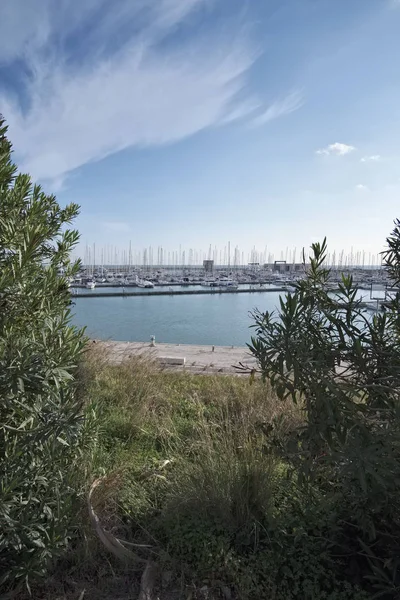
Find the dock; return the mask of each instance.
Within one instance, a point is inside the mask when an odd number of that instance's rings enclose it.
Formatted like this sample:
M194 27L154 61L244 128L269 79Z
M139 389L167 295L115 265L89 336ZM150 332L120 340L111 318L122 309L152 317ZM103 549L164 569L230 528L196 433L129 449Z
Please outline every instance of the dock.
M159 291L149 290L139 292L122 290L123 291L102 292L95 289L85 293L78 292L71 294L73 298L116 297L132 297L155 296L162 296L197 295L250 293L283 292L288 292L288 287L265 288L261 287L255 287L239 289L219 288L210 287L198 290L192 290L188 289L180 290L165 290Z

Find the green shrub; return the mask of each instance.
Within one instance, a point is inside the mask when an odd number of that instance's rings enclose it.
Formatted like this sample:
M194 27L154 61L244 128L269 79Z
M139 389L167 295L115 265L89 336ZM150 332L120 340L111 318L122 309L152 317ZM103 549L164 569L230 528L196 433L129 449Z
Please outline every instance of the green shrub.
M53 196L46 196L37 185L33 186L28 175L16 175L16 169L11 160L11 145L7 139L4 121L0 119L0 428L0 586L3 590L17 587L45 574L46 569L61 548L66 547L74 523L76 491L79 485L80 453L88 440L81 399L76 389L75 374L85 340L83 334L70 325L70 296L66 279L77 271L79 265L70 263L69 253L78 240L78 233L66 227L78 213L78 206L71 204L62 210Z
M268 378L279 396L304 405L306 424L283 443L274 443L272 431L269 441L293 467L302 485L321 490L329 504L330 519L324 523L329 541L331 555L346 557L349 568L343 569L340 560L335 567L351 581L355 581L381 598L400 598L400 512L398 499L400 492L400 292L400 222L397 221L385 254L386 267L394 291L385 306L386 310L371 317L362 302L357 299L357 288L351 276L343 276L337 293L332 293L330 283L331 272L326 266L326 241L312 246L313 254L305 278L296 285L294 293L281 298L279 314L255 312L256 334L249 348L257 359L264 378Z

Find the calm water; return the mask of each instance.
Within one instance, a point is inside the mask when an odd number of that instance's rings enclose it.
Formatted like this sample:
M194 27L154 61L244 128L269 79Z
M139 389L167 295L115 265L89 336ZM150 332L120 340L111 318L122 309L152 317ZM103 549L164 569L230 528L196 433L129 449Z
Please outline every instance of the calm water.
M151 335L155 335L157 342L213 345L244 345L250 340L253 330L249 328L252 323L249 313L257 307L261 310L274 310L279 303L279 292L254 293L181 296L108 297L87 299L75 298L73 309L75 314L74 321L78 326L87 326L87 334L92 337L125 341L149 341ZM369 300L369 292L359 291L365 300Z
M213 345L244 345L249 341L253 331L248 328L253 323L248 313L256 307L263 310L273 310L278 303L279 293L275 292L263 293L238 294L145 297L109 297L85 299L75 298L73 307L75 324L87 327L87 334L92 337L125 341L149 341L151 335L155 335L157 342Z

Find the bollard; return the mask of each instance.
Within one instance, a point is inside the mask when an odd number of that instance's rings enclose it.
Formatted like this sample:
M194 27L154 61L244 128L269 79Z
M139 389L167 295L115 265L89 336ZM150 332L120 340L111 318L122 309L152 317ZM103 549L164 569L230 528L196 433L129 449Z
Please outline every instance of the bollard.
M154 347L155 345L155 337L153 334L150 338L150 346Z

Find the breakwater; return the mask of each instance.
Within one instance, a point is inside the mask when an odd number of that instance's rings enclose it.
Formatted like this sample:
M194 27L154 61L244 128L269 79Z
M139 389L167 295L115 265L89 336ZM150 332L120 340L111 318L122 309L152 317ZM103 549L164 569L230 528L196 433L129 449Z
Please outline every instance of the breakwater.
M176 296L199 295L238 294L244 293L287 292L288 288L287 287L265 288L260 287L250 288L233 289L211 288L195 290L186 289L182 290L166 290L158 291L150 290L146 291L142 289L140 292L134 291L128 291L102 292L95 289L85 293L76 292L71 294L74 298L126 297L160 296Z

